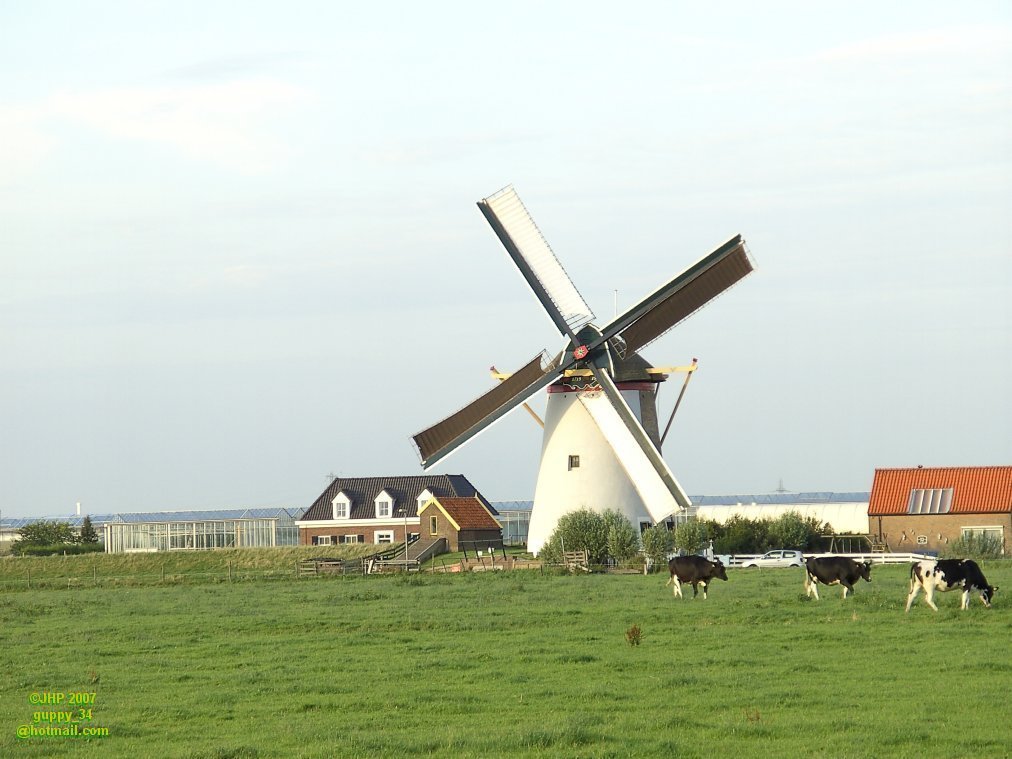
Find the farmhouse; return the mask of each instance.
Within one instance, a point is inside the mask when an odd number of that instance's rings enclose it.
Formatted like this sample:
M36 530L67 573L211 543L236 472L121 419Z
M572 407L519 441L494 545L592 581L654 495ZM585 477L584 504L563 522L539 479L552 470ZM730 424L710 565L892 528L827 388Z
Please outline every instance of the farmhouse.
M480 550L490 547L502 548L503 540L501 523L493 516L491 508L487 506L476 496L469 498L434 497L422 506L419 512L420 521L424 528L424 535L429 538L443 538L446 542L446 550L455 552L462 550Z
M891 550L941 550L950 542L971 536L988 536L1000 540L1003 554L1009 551L1009 535L1012 530L1012 466L876 469L874 477L868 511L872 534L889 545Z
M365 543L380 544L411 541L422 536L420 513L434 498L441 504L455 504L455 499L477 502L490 520L473 521L478 515L455 505L443 506L430 506L424 532L425 537L446 537L449 546L455 546L461 538L465 540L480 539L481 535L471 537L470 533L476 530L482 534L494 529L496 540L501 542L501 535L494 508L463 475L424 475L356 478L336 478L315 501L298 522L300 545L329 545L341 543ZM430 536L433 516L437 523L437 536ZM454 514L461 517L463 523L455 520Z

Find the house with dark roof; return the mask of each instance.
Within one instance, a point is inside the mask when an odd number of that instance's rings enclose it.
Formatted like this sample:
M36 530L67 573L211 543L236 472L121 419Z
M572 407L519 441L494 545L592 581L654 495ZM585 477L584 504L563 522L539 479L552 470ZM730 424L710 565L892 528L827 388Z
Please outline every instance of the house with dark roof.
M493 520L497 513L488 500L462 475L422 475L354 478L336 478L313 503L298 522L300 545L329 545L343 543L362 543L379 544L404 542L406 534L409 542L422 536L419 513L433 499L468 499L481 505ZM473 529L466 519L464 530ZM426 538L430 525L426 524Z
M464 550L482 550L492 547L502 550L503 545L502 526L493 514L493 509L477 497L461 498L435 496L421 507L419 514L423 537L434 539L443 538L446 542L447 550L454 552Z
M1001 541L1004 553L1009 553L1012 528L1012 466L876 469L870 495L868 511L871 533L895 551L912 550L943 550L949 543L971 535L995 537Z

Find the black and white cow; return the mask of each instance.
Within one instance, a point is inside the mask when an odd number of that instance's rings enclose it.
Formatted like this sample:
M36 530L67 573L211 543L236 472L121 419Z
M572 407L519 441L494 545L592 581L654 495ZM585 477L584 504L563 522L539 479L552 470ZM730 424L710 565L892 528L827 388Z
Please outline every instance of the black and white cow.
M707 597L708 585L712 579L717 578L727 581L726 569L720 560L712 561L699 556L692 555L672 558L669 562L670 577L666 585L674 583L673 594L682 598L681 582L691 583L695 599L698 593L697 584L702 584L704 601Z
M912 565L910 588L905 610L909 611L919 591L924 590L926 603L934 610L938 610L933 600L934 590L949 591L957 588L962 590L961 609L969 609L971 591L977 590L985 607L990 607L994 593L999 588L990 586L976 563L969 559L923 560Z
M827 585L841 585L843 589L843 598L847 598L848 592L854 592L854 584L862 578L870 583L871 562L858 562L853 559L845 557L827 556L829 557L807 557L806 562L805 589L808 596L814 595L815 599L820 600L816 584L821 583Z

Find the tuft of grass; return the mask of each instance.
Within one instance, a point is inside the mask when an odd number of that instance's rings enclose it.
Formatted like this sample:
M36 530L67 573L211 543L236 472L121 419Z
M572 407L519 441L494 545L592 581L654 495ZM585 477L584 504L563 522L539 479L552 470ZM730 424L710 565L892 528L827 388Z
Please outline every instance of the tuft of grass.
M642 635L641 629L638 624L633 624L625 633L625 637L630 646L639 646L641 641Z

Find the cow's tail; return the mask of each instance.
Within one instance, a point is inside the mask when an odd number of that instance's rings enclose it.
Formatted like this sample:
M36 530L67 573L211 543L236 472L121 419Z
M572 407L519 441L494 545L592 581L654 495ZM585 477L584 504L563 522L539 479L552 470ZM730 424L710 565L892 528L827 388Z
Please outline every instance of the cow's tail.
M916 583L916 578L915 574L917 566L915 562L914 564L911 564L910 571L910 576L909 589L911 593L913 591Z

